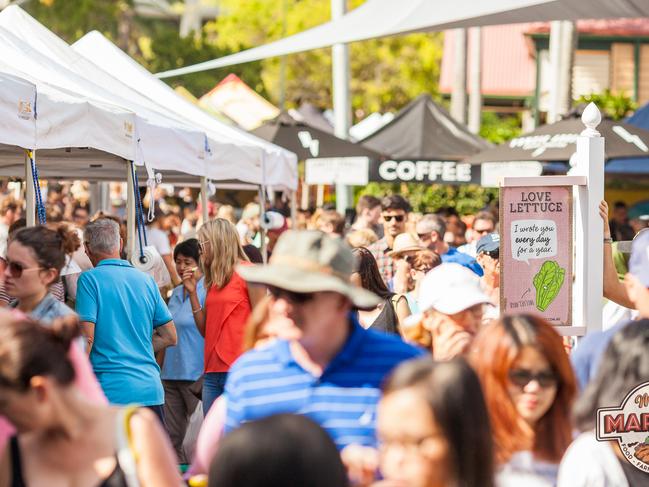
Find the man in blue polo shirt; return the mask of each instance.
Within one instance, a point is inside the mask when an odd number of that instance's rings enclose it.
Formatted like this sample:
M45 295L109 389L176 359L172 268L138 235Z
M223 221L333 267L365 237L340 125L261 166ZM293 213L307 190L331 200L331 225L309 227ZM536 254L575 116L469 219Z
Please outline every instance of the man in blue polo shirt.
M373 309L381 302L374 294L350 284L349 278L353 263L351 251L340 241L317 231L287 231L279 240L268 265L239 267L238 272L249 282L267 285L276 301L283 301L288 315L301 330L301 338L292 342L279 340L269 346L246 353L231 368L226 386L227 408L226 432L238 427L241 423L278 413L292 413L303 414L316 421L328 431L340 449L351 444L374 446L376 410L382 381L400 362L419 356L424 352L403 342L399 337L363 329L351 315L352 308Z
M115 404L136 404L149 407L163 420L164 393L160 377L160 370L153 353L176 344L176 332L172 317L152 277L134 268L129 262L120 259L121 241L118 224L110 219L99 219L87 225L84 234L85 251L95 268L81 274L78 281L76 308L87 343L90 361L99 382L110 403Z

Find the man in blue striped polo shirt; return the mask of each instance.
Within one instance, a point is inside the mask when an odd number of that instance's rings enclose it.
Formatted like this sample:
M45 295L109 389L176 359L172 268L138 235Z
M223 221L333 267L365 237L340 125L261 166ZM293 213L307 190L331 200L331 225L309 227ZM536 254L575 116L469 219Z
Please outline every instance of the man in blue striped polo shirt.
M422 355L422 351L403 342L399 337L363 329L351 315L352 308L373 309L381 302L374 294L349 284L353 260L351 252L341 240L332 238L319 231L287 231L278 241L269 264L262 266L243 266L237 270L249 283L267 285L278 304L282 305L301 332L301 338L291 341L279 340L269 346L246 353L231 368L226 386L227 410L226 433L244 422L279 413L303 414L316 421L328 431L340 449L351 444L374 446L376 410L382 380L400 362Z

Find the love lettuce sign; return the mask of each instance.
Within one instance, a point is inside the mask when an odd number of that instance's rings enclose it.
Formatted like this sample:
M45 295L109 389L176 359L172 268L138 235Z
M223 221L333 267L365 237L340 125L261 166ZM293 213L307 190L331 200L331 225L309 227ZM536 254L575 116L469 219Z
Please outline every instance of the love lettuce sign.
M535 187L516 186L500 188L501 276L500 282L501 314L536 313L555 325L571 325L572 274L572 244L573 240L572 223L572 188L565 186L541 186Z

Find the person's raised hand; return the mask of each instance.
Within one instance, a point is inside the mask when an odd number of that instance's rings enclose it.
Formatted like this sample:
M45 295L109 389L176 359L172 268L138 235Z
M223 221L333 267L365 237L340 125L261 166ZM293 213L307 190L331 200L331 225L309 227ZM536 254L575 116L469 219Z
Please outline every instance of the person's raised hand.
M433 359L441 361L450 360L467 352L473 340L473 336L463 328L454 324L447 322L443 322L433 331L433 343L432 347L433 353Z
M374 448L362 446L357 444L352 444L344 448L341 452L341 458L347 470L351 485L355 487L369 487L375 479L379 464L379 458L378 451Z
M181 277L183 285L185 289L189 294L193 294L196 290L196 286L197 282L195 274L197 268L188 268L184 269Z
M602 200L599 205L599 214L603 221L604 229L604 238L611 238L611 234L609 222L608 217L608 205L606 201Z

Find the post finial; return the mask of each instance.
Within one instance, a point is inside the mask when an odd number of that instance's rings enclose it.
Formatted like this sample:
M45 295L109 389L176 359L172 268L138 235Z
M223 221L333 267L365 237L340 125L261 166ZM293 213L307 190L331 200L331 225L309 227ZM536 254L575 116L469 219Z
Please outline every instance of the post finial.
M595 128L600 124L601 120L601 114L597 106L591 101L584 110L582 114L581 119L583 123L587 128L581 132L580 136L595 137L599 137L602 135Z

